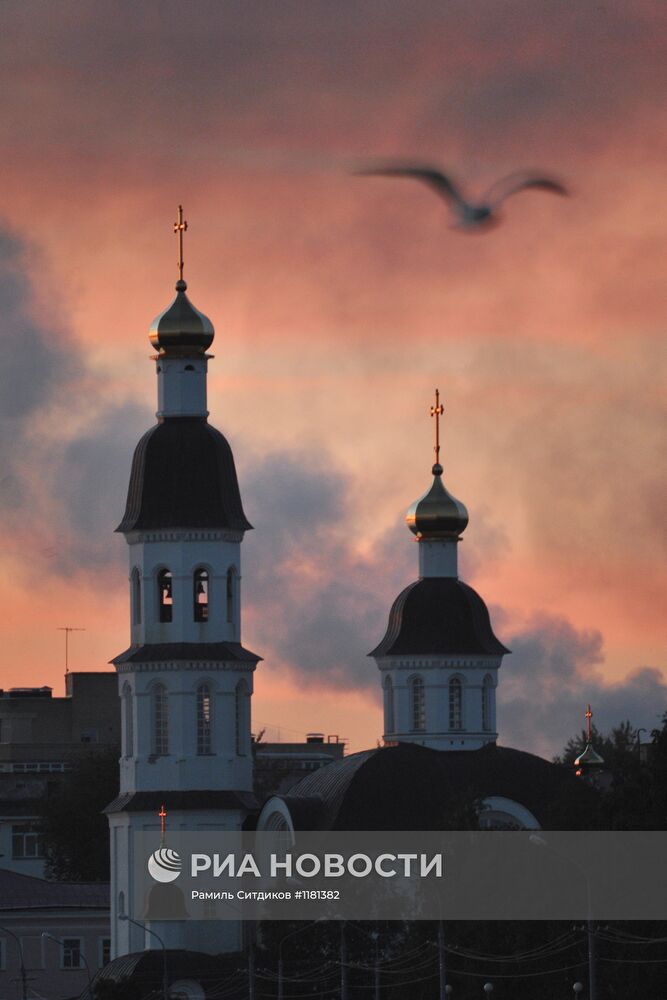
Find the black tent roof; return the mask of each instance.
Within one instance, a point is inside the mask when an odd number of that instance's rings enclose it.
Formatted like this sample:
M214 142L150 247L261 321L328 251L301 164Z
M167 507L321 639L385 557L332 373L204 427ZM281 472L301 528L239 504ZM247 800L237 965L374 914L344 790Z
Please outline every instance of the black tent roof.
M245 531L252 528L243 510L232 451L225 437L202 417L170 417L159 422L142 437L134 452L125 512L117 532L171 528L201 528Z
M376 657L391 655L468 655L500 655L510 652L496 637L492 629L486 604L473 588L454 577L422 579L410 585L399 594L391 608L387 630L383 639L369 655Z

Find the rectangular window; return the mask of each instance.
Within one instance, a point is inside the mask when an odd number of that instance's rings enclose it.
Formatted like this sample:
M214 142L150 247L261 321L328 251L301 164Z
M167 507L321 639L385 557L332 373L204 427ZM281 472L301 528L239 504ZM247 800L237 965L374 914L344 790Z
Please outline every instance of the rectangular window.
M61 962L61 968L66 969L78 969L83 967L82 957L81 938L64 938L62 943Z
M102 968L110 962L111 954L111 939L107 937L99 939L99 967Z
M44 857L41 835L38 828L35 824L26 823L12 825L12 855L13 859L32 859Z

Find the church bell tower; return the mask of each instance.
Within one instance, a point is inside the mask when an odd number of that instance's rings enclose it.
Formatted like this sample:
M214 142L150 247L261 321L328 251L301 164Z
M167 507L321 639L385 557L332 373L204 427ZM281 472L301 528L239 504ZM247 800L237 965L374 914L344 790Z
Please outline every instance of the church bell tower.
M384 738L386 742L410 742L445 751L474 750L497 740L495 697L498 671L504 654L508 652L493 633L487 607L478 593L458 578L458 546L469 519L465 505L448 492L442 481L443 468L440 462L440 419L445 411L436 388L435 403L429 410L435 421L435 460L432 485L407 511L406 522L419 543L419 579L406 587L393 603L385 636L372 653L381 673L384 704Z
M129 550L130 646L113 660L117 670L122 711L122 741L119 796L107 809L111 835L111 918L113 955L117 956L155 947L155 938L130 921L145 921L146 913L133 913L133 836L140 831L160 831L159 812L166 806L170 830L239 830L253 805L250 709L254 670L260 658L241 644L241 542L250 525L243 510L232 451L225 437L208 423L206 380L214 329L210 320L190 303L183 278L183 235L187 227L181 207L174 228L179 240L179 275L174 302L152 322L149 333L157 371L157 423L141 438L134 452L125 512L118 529L125 537ZM179 921L151 925L169 947L217 953L240 947L240 926L234 923Z

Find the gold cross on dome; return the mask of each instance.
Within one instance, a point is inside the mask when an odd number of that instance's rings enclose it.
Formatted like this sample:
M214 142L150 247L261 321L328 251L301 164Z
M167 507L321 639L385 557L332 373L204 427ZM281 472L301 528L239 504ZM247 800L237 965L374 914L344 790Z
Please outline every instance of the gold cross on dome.
M431 417L435 417L435 445L434 447L436 463L439 463L440 441L440 435L439 431L440 427L440 418L444 413L444 406L440 402L439 390L436 387L435 392L435 405L430 406L430 413Z
M160 810L158 814L161 820L161 838L164 842L165 834L165 823L167 815L167 812L163 803Z
M590 704L589 704L586 711L585 716L587 720L587 739L590 744L591 738L591 720L593 715Z
M183 237L188 228L188 224L183 215L183 208L180 204L178 207L178 216L177 220L173 225L173 231L178 236L179 250L179 259L178 261L179 277L181 281L183 278L184 263L183 250Z

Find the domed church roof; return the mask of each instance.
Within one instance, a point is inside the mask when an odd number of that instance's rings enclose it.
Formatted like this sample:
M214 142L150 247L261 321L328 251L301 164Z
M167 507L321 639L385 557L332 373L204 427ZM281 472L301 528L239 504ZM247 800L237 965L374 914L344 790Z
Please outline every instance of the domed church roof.
M386 634L379 644L369 655L375 657L406 654L411 655L500 655L510 652L493 633L486 604L475 590L455 577L427 577L410 585L401 592L392 605Z
M434 830L451 828L468 809L488 798L498 796L524 805L545 829L585 829L592 815L594 794L588 785L577 780L569 770L532 754L491 744L477 750L444 752L410 743L400 744L354 754L323 767L302 779L283 797L297 829L370 830Z
M232 451L225 437L202 417L174 417L164 419L149 430L140 440L134 453L125 513L116 531L149 530L163 528L203 528L245 531L252 528L243 510Z
M176 283L176 297L170 305L154 319L149 329L149 337L154 347L161 355L180 356L192 354L203 354L213 341L215 331L210 319L194 307L185 293L188 284L181 278Z
M411 505L406 514L406 521L411 531L419 538L456 538L462 534L468 523L468 513L464 504L447 491L442 481L443 467L437 463L432 466L433 483L429 490Z

